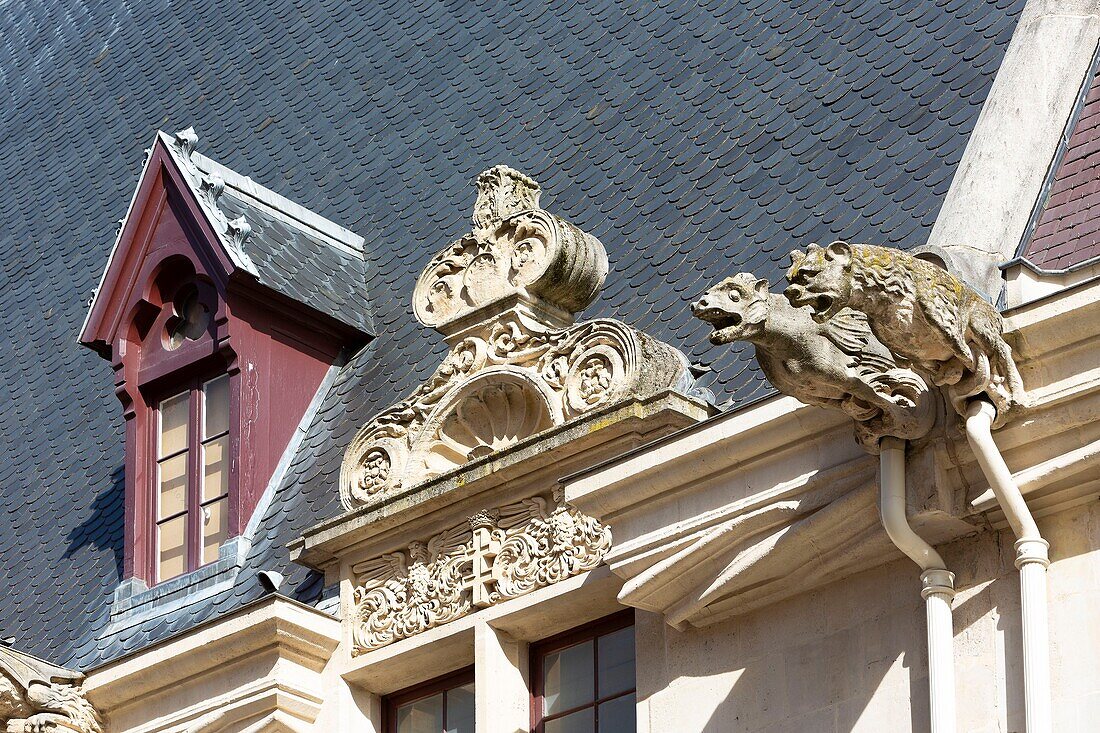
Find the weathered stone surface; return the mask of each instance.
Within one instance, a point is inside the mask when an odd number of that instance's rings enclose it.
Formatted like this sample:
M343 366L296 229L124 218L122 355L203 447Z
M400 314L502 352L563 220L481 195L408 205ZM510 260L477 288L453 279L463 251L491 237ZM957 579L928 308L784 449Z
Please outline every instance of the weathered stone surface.
M553 497L534 496L512 504L478 512L463 522L425 540L414 540L405 551L390 553L356 564L352 569L355 585L350 619L353 657L462 617L476 608L494 605L597 567L612 544L609 528L564 503L557 491Z
M877 453L879 440L885 435L913 440L929 432L935 420L935 403L924 381L915 373L898 365L888 350L874 337L863 314L847 308L828 321L816 322L807 309L793 307L783 296L768 292L769 282L742 272L715 285L691 307L695 316L715 326L709 340L718 345L744 340L754 344L758 363L774 387L804 403L842 410L856 421L856 437L869 452Z
M1009 345L1004 341L1002 317L990 303L942 268L895 249L837 241L825 247L811 244L805 253L794 251L787 277L790 284L785 293L794 307L811 306L814 319L823 322L837 317L846 307L864 312L876 337L900 360L904 360L933 384L943 387L952 406L962 416L970 398L983 394L998 408L997 427L1004 423L1009 412L1027 401Z
M533 180L503 165L480 174L472 230L433 259L420 278L413 297L417 318L445 334L452 350L429 380L400 402L382 412L360 430L345 453L340 482L341 500L348 509L405 489L591 411L631 397L650 395L671 387L687 392L693 387L686 359L679 351L615 320L601 319L574 324L572 317L596 296L607 272L606 254L600 241L538 207L539 187Z
M102 722L99 715L85 697L82 689L83 675L54 665L6 647L0 647L0 720L8 733L49 733L53 731L74 731L78 733L102 733Z

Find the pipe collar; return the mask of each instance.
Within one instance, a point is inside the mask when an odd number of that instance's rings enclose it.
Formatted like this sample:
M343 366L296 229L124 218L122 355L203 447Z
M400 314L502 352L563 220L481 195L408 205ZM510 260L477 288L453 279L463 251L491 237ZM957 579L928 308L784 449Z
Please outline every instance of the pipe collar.
M953 598L955 594L955 574L945 569L932 568L922 572L920 577L922 586L921 593L922 598L927 600L930 595L943 595Z
M1041 538L1021 538L1015 542L1014 547L1016 551L1015 565L1017 569L1029 564L1040 564L1045 568L1050 566L1049 553L1049 542Z

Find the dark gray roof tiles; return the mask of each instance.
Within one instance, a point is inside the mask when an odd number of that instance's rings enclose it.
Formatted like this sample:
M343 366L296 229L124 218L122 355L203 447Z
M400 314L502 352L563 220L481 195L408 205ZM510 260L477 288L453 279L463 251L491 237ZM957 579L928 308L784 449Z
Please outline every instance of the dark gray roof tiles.
M219 208L231 220L243 215L252 229L241 247L257 271L257 279L262 285L369 335L373 332L369 310L366 262L361 252L336 247L317 236L311 236L308 231L226 192L218 201Z
M0 604L0 630L33 654L86 669L233 608L258 594L257 569L286 566L285 545L307 526L338 511L336 484L341 454L356 428L427 376L443 356L440 337L414 323L409 300L414 279L432 254L467 229L477 172L501 162L524 171L543 184L543 206L602 239L612 265L605 289L587 315L624 319L712 367L708 386L730 406L771 392L745 348L709 349L703 325L685 307L711 280L744 268L778 280L790 246L839 237L909 247L925 242L1021 10L1023 0L881 0L690 2L491 0L230 1L226 3L113 2L81 5L50 0L13 5L0 19L0 167L9 177L0 191L0 289L4 319L17 325L0 358L5 394L0 417L0 479L7 525L0 531L0 583L13 589ZM106 608L120 573L122 431L109 365L76 346L76 332L139 173L141 152L156 128L198 127L203 153L364 237L374 339L335 379L264 519L236 587L165 618L113 634L105 633ZM309 600L319 591L316 576L298 568L282 588ZM272 268L317 267L306 255Z

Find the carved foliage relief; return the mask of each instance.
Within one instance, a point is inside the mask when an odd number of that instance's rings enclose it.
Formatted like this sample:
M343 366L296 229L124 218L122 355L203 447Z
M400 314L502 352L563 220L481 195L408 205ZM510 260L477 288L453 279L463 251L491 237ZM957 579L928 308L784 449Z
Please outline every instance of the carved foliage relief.
M629 397L672 387L688 390L692 385L685 358L675 349L614 320L602 319L573 324L573 315L594 300L608 270L603 244L564 220L537 207L540 189L533 180L502 165L478 176L473 230L430 260L413 293L414 311L421 322L443 332L452 350L430 378L401 401L382 412L360 430L345 453L340 486L342 503L349 509L384 498L474 460L489 455L585 413Z
M358 655L451 621L477 608L490 606L598 567L611 546L610 529L561 501L561 497L535 497L473 515L466 521L428 539L411 543L407 551L391 553L353 566L354 588L350 617L353 655Z

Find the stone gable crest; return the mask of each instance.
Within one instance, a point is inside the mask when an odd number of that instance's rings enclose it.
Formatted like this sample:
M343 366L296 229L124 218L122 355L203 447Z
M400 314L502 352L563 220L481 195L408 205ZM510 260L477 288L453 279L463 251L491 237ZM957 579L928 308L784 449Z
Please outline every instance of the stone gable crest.
M628 397L646 395L673 387L687 393L693 385L686 358L677 350L617 320L598 319L577 323L574 316L594 301L609 270L606 252L599 240L539 206L540 186L529 177L506 166L496 166L478 175L472 230L432 258L416 283L412 299L417 319L443 333L451 350L431 377L403 400L381 412L358 432L346 451L341 471L340 500L347 510L378 501L424 481L518 443L545 430Z

